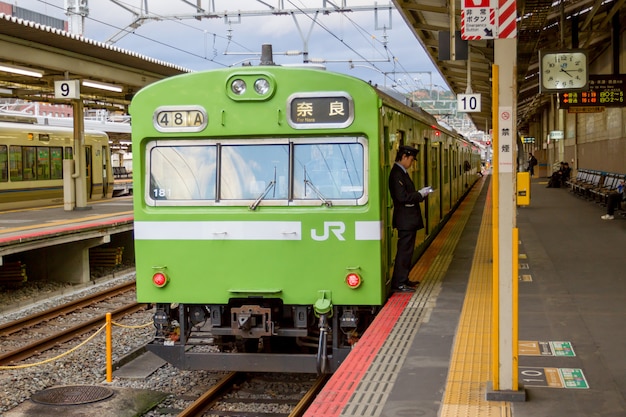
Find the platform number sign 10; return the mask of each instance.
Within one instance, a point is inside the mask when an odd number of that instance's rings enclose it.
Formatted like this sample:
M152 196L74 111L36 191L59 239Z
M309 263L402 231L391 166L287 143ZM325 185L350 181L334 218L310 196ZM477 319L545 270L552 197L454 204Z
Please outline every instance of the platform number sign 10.
M59 81L55 81L55 99L80 99L80 80L61 80Z
M457 112L481 112L481 94L457 94Z

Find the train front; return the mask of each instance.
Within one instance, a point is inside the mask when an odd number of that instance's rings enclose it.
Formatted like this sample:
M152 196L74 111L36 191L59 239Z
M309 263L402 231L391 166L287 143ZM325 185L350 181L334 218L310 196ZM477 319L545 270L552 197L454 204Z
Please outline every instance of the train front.
M387 297L380 196L387 188L379 183L378 100L372 88L360 80L320 70L260 66L227 69L182 75L153 84L138 93L132 103L135 239L138 302L155 303L156 336L149 349L181 369L313 372L329 373L337 368Z

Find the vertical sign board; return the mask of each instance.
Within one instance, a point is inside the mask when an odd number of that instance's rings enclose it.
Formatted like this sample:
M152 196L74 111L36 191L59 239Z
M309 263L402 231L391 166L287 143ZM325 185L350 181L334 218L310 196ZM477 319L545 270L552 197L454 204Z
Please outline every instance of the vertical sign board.
M513 38L517 37L516 20L517 16L516 11L516 0L462 0L461 21L461 36L463 40L501 39L508 38Z
M513 142L514 131L513 126L513 111L512 107L499 107L498 111L499 123L499 142L498 146L499 158L498 162L500 173L513 173L513 162L512 152L514 151Z
M496 34L496 22L495 17L497 0L462 0L461 19L461 36L463 40L471 40L494 39Z

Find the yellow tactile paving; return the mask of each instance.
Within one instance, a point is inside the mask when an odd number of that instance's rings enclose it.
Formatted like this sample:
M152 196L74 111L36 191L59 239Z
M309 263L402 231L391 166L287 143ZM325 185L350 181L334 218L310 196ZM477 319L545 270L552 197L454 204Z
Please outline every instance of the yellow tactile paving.
M487 382L490 378L490 356L492 277L492 227L491 186L488 191L487 203L484 210L465 299L454 345L440 417L471 417L475 416L486 417L507 417L511 415L510 403L486 400Z

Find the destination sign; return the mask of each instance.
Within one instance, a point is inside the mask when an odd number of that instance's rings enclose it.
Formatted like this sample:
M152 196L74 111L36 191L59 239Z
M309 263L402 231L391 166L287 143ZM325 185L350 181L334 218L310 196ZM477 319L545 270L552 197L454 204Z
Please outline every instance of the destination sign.
M626 106L626 75L589 75L589 90L580 92L567 92L559 93L560 109L568 109L582 107L621 107Z
M352 122L354 118L354 108L352 98L346 94L342 93L333 94L325 93L324 95L303 93L294 95L288 100L289 124L293 127L299 129L324 128L341 128L349 126Z

